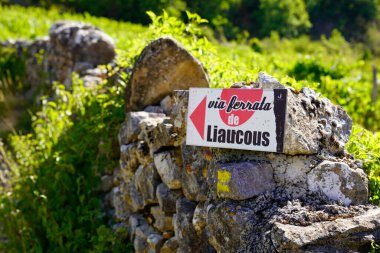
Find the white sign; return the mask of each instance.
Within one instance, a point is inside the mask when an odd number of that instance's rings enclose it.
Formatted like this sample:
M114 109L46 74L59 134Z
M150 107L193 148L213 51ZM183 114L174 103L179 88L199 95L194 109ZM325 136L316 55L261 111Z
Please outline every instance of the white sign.
M287 89L223 89L191 88L189 92L189 98L187 128L186 144L189 145L251 150L255 150L271 152L283 152L283 147L287 93Z

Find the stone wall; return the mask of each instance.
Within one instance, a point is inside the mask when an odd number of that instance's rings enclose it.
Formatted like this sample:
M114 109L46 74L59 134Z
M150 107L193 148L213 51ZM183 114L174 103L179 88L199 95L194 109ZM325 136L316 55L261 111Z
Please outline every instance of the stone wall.
M99 190L105 193L104 210L115 220L111 225L114 229L125 228L136 252L354 252L368 252L371 241L380 241L380 208L368 204L368 180L362 169L362 162L354 159L344 148L351 132L352 121L343 109L307 88L298 91L284 86L274 78L264 73L259 74L258 80L249 84L235 83L234 88L281 88L288 89L287 115L284 154L187 146L185 142L188 95L188 87L209 87L209 78L202 64L171 38L163 37L147 45L134 66L126 92L126 116L119 133L120 151L120 166L111 174L103 175ZM10 41L1 44L27 50L31 56L27 62L29 82L37 85L42 82L59 81L70 87L72 73L77 72L88 87L106 78L104 71L96 66L111 62L115 54L112 39L92 26L68 22L59 22L50 29L49 37L34 42Z
M48 84L57 81L63 84L67 87L71 87L72 74L76 73L80 75L86 87L102 81L105 77L104 70L98 68L98 65L111 63L115 56L115 46L112 38L95 27L87 24L77 22L65 21L61 21L54 24L49 31L49 36L39 38L34 41L15 40L11 40L0 42L0 47L5 47L15 48L17 53L16 56L25 59L26 81L31 87L30 95L40 86Z
M107 196L107 206L114 209L114 216L117 222L114 228L125 227L136 252L343 252L368 250L372 240L380 241L380 208L368 204L368 180L362 169L362 162L354 159L344 148L351 132L352 121L343 109L307 88L297 91L288 87L288 99L284 154L187 146L185 140L188 94L187 88L195 83L206 88L208 77L197 60L193 58L177 43L169 38L161 38L146 47L135 65L126 95L127 113L119 134L120 150L120 168L114 172L114 186ZM240 88L287 88L272 77L260 72L259 79L248 86L243 83L233 85ZM184 70L174 59L186 58L190 62ZM177 76L198 73L187 83Z

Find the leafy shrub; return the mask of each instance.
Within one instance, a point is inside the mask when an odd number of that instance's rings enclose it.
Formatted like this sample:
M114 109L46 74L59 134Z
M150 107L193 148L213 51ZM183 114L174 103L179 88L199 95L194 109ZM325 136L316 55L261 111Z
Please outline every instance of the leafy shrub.
M379 10L379 2L376 0L343 0L339 1L325 0L310 0L306 2L311 21L313 24L312 32L316 38L323 34L329 36L334 29L337 29L341 32L348 38L358 39L362 40L366 30L367 25L375 20Z
M10 141L17 168L11 182L13 189L7 193L3 192L0 196L0 221L10 242L5 245L10 252L43 252L48 250L54 252L124 252L127 248L105 225L107 220L101 209L99 194L95 193L99 182L99 177L105 170L112 171L117 163L118 157L116 135L124 114L122 86L100 85L97 89L105 92L99 94L93 90L85 89L81 80L74 78L72 90L68 91L61 85L54 85L54 101L46 97L42 99L42 107L40 112L33 117L33 132L25 135L12 135Z
M316 59L313 57L307 56L305 57L301 57L294 66L294 67L289 73L289 75L294 76L298 80L310 80L320 82L322 77L330 76L334 79L339 79L343 77L346 73L340 69L334 68L334 66L325 66L322 59Z
M355 125L349 142L347 146L348 151L353 154L356 159L360 159L364 162L363 167L369 178L370 188L370 199L373 204L380 205L380 134L378 133L375 134Z
M270 34L270 32L275 31L279 32L280 35L288 37L294 37L306 32L307 32L311 25L308 14L306 10L305 2L302 0L285 0L281 1L271 0L260 0L260 11L261 31L261 35L266 36Z

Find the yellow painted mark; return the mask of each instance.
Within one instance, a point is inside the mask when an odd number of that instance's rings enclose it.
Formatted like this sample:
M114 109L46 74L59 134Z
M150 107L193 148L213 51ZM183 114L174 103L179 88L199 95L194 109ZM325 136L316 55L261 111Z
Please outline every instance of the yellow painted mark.
M219 170L218 170L217 174L217 178L219 182L224 183L228 183L231 178L231 173L227 171Z
M231 173L225 170L218 170L217 173L217 192L219 196L219 193L226 193L230 192L230 189L228 184L231 178Z
M208 170L207 167L204 167L202 171L203 177L207 177Z
M219 182L217 182L217 191L218 193L225 192L230 192L230 188L229 187L227 184L223 184Z

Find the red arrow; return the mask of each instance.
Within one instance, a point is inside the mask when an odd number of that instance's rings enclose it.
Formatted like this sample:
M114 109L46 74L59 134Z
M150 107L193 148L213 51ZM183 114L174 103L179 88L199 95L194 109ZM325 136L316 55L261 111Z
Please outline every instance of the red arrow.
M204 98L197 107L192 113L190 117L190 118L201 137L204 141L204 133L205 123L206 105L206 100L207 96L204 97Z

